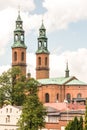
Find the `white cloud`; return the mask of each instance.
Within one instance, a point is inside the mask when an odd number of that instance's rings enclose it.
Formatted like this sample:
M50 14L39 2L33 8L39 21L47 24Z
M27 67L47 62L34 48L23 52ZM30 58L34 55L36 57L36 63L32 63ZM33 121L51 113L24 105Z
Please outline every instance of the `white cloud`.
M0 36L0 56L5 53L5 49L6 47L13 38L13 32L15 28L15 21L17 17L18 10L18 6L20 3L21 11L21 16L24 23L24 30L26 31L26 35L32 30L36 30L40 27L42 16L43 15L35 14L30 14L30 11L33 11L35 8L35 4L33 0L27 0L25 3L25 0L8 0L4 2L3 0L0 0ZM44 14L44 22L46 26L47 30L48 31L52 31L60 29L64 29L67 28L69 23L71 22L75 22L79 20L86 19L87 17L87 1L85 0L44 0L43 3L43 7L46 8L46 12Z
M67 51L66 51L58 55L54 54L51 54L50 57L50 77L58 77L65 76L66 62L68 59L68 63L70 72L70 76L75 76L79 79L83 81L87 82L87 77L86 79L87 75L87 59L84 57L87 57L87 49L83 48L81 49L76 50L78 51L71 51L73 52ZM31 74L34 78L35 76L35 71L36 63L36 59L34 54L29 54L28 52L27 56L27 60L28 70Z
M83 48L81 49L76 50L78 51L71 51L73 52L67 51L66 51L58 55L54 54L51 54L50 57L50 77L58 77L65 76L66 62L68 59L68 63L70 72L70 76L75 76L79 79L83 81L87 82L87 59L84 57L87 57L87 49ZM35 75L36 71L35 73L36 62L36 58L35 54L31 53L27 53L27 72L30 72L32 77L36 78L35 77ZM11 67L8 65L5 66L0 66L0 74L4 71L5 71L9 68Z
M48 29L51 31L59 29L65 29L67 28L69 23L74 22L76 22L80 20L87 19L87 0L44 0L43 5L47 10L47 12L46 12L44 17L45 17Z
M5 72L10 68L12 67L9 65L2 65L4 66L0 66L0 75L4 72Z
M17 17L18 5L20 2L21 10L21 16L24 23L24 29L26 32L27 33L33 29L34 30L35 30L40 27L42 16L37 14L30 14L29 12L34 10L35 9L35 5L33 1L34 0L27 0L25 3L25 0L8 0L6 1L0 0L0 56L5 53L5 49L8 43L10 46L11 46L10 40L13 39L13 32L15 28L15 21ZM44 14L44 20L46 27L48 31L52 31L60 29L65 29L67 28L69 23L74 22L76 22L80 20L87 19L87 0L44 0L43 5L46 9L46 11ZM78 79L79 78L85 81L87 81L86 76L87 78L86 70L87 72L87 63L86 58L82 58L85 57L87 57L87 49L80 49L75 52L73 52L67 51L59 55L51 55L50 58L51 59L50 64L50 69L51 67L50 73L51 77L55 77L64 76L65 66L66 59L68 59L69 63L70 73L70 75L76 75ZM27 62L29 65L29 71L33 74L31 75L35 76L35 55L33 54L26 54L28 55ZM5 71L5 66L1 66L0 68L0 72L4 71L2 70L4 69Z
M23 0L9 0L3 1L5 0L0 0L0 8L1 10L9 7L14 8L18 8L19 5L21 9L22 10L27 11L31 11L35 9L35 7L34 0L25 0L27 1Z
M83 81L86 81L87 83L87 72L86 74L87 70L87 58L86 60L87 54L87 49L83 48L80 49L76 50L78 51L71 51L73 52L67 51L66 51L62 53L59 55L51 55L50 58L50 63L51 73L50 71L51 77L54 77L65 76L66 62L68 59L69 68L70 72L70 76L75 76L79 79Z

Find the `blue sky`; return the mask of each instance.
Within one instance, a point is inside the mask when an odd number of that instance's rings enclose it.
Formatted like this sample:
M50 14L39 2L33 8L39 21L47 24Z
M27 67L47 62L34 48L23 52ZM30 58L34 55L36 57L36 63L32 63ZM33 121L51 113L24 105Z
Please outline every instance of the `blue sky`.
M85 0L55 0L26 0L28 1L22 0L11 0L13 1L8 0L6 1L0 0L0 73L8 69L11 64L11 45L12 45L14 41L13 40L14 35L13 32L15 28L15 23L18 13L18 5L20 5L21 17L22 18L25 32L25 42L28 48L27 51L27 60L28 70L31 72L32 76L35 76L35 52L37 49L37 39L40 25L43 17L44 23L44 24L47 30L48 44L48 48L51 54L50 55L50 77L55 77L64 76L64 73L66 65L66 61L68 60L70 72L70 75L74 75L81 80L86 81L87 83L87 78L86 80L87 74L87 32L87 1Z

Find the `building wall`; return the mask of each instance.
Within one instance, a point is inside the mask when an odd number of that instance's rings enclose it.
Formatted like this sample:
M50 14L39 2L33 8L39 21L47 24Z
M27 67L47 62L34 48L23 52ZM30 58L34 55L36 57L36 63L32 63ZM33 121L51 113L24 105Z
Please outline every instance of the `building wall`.
M18 119L20 118L21 110L13 106L9 105L5 106L2 106L4 107L0 109L0 130L17 130L18 126L17 125Z
M75 86L77 85L72 85L70 86L66 86L65 93L65 94L70 93L71 95L71 100L73 98L77 98L77 96L80 92L82 97L82 98L86 98L87 96L87 86L85 85L86 86L81 85Z
M45 94L48 93L49 95L49 99L50 103L53 103L57 101L57 99L56 95L60 93L60 86L56 85L44 85L46 86L41 86L39 89L38 95L41 102L42 101L44 104L45 102ZM60 101L60 96L59 99Z
M52 84L50 85L45 85L40 87L39 90L38 94L40 101L43 101L41 102L45 103L45 94L48 93L49 95L49 101L50 103L54 103L57 102L57 93L58 95L58 102L64 102L64 98L65 100L67 96L65 95L70 94L71 96L71 101L73 98L77 98L77 95L80 94L81 94L81 98L86 98L87 96L87 86L86 85L82 86L84 85L69 85L71 86L67 85L66 86L64 85L65 86Z
M49 78L49 54L48 53L44 54L46 53L39 53L41 54L36 54L36 79L40 79ZM38 60L40 56L41 60L41 64L39 64L39 60ZM45 58L47 58L47 64L45 64Z
M22 72L22 74L26 76L26 48L12 48L12 67L18 66L18 68L19 66ZM18 53L17 54L17 60L14 60L14 52ZM21 60L21 55L23 51L24 55L24 60Z

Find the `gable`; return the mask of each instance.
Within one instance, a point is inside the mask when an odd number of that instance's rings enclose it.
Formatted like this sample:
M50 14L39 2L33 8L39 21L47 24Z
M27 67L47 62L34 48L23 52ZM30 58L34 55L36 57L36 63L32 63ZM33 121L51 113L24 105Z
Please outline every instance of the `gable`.
M64 77L54 78L44 79L40 79L37 81L41 84L39 85L47 85L51 84L52 86L52 84L61 85L75 85L73 84L78 85L87 85L87 83L85 83L79 80L75 77L73 76L69 77Z

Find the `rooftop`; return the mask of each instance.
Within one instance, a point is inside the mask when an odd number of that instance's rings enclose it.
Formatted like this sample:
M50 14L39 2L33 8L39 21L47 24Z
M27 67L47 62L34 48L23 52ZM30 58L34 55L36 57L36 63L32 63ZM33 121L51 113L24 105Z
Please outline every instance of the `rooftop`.
M77 77L72 76L70 77L61 77L55 78L43 79L39 79L38 82L43 85L53 84L62 85L87 85L87 83L81 81L76 78Z

